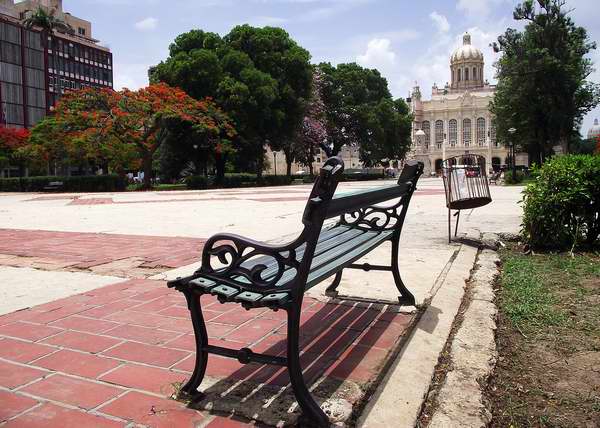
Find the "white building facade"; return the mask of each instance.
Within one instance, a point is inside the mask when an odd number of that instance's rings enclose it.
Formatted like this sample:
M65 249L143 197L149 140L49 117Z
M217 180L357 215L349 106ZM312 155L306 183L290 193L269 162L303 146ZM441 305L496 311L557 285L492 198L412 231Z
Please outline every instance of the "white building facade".
M463 37L463 45L452 53L450 61L451 83L441 88L433 86L431 100L423 100L418 86L414 87L409 101L414 118L412 135L413 146L409 157L425 163L425 174L440 173L443 159L464 154L477 154L485 157L487 169L497 169L510 163L509 150L497 141L493 117L489 109L490 103L494 96L495 86L488 83L484 75L484 58L482 52L471 44L471 36L467 33ZM527 154L516 154L517 165L527 165Z

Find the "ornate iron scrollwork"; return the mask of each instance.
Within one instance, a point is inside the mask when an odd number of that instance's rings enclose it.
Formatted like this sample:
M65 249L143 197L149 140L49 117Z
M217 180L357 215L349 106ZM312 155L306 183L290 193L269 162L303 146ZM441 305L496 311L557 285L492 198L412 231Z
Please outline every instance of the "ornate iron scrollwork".
M392 206L385 207L381 206L371 206L360 208L354 211L342 214L339 223L345 225L353 227L358 229L372 231L382 231L395 229L401 221L402 211L405 203L402 198L399 202Z
M234 235L224 235L213 237L207 244L204 253L201 271L208 274L216 279L225 278L230 282L236 283L247 289L274 288L286 271L293 269L297 271L300 263L296 256L296 248L268 246L261 243L243 239ZM217 267L213 266L213 256L217 258L222 265ZM220 245L214 245L220 242L227 242Z

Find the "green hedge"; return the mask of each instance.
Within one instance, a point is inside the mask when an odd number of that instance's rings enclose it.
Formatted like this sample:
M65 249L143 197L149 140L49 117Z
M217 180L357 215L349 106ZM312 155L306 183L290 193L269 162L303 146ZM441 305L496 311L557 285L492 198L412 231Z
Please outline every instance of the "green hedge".
M243 173L230 173L225 175L221 184L215 184L214 177L196 176L190 176L186 178L185 183L189 189L228 188L254 187L267 186L280 186L293 184L294 182L301 181L306 184L314 183L316 176L311 176L307 174L287 176L285 175L264 175L259 179L255 174ZM383 173L365 172L343 174L341 181L353 181L376 180L384 178Z
M534 172L536 179L525 187L523 202L524 212L522 230L525 239L533 248L567 250L582 244L592 245L597 244L600 233L600 155L568 155L553 158Z
M5 192L43 192L45 187L52 182L62 182L63 184L58 191L71 192L102 192L123 191L126 187L126 180L116 175L102 175L100 176L48 176L34 177L6 178L0 179L0 191Z

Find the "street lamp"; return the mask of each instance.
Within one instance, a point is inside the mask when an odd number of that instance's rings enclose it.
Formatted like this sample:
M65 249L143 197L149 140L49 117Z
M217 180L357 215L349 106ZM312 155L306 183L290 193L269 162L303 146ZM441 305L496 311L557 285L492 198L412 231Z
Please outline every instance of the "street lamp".
M516 182L516 162L515 149L514 145L513 136L516 131L517 130L513 127L512 127L508 129L510 136L509 146L512 153L511 158L512 176L513 182Z
M276 158L277 152L275 151L273 151L274 163L274 175L277 175L277 163Z

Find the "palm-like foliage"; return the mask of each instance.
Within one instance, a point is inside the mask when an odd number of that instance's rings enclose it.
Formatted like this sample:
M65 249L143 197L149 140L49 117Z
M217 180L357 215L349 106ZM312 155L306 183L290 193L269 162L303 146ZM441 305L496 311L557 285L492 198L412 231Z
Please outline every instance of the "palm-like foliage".
M22 22L27 29L34 27L40 27L43 31L48 33L56 29L58 31L73 34L74 32L73 28L67 23L60 19L55 17L55 10L54 9L49 12L40 7Z

